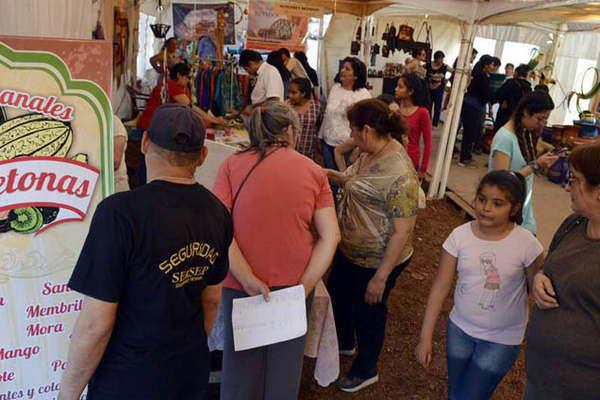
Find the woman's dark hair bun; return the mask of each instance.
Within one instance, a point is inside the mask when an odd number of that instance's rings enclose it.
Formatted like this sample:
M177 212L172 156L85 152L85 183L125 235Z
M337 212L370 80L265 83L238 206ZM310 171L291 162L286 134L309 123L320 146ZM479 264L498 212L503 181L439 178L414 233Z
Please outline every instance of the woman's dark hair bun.
M399 141L403 135L405 135L408 129L404 120L400 114L392 111L386 103L380 100L371 98L360 101L352 105L347 112L348 119L351 126L362 128L367 125L375 130L379 136L385 136L389 134Z

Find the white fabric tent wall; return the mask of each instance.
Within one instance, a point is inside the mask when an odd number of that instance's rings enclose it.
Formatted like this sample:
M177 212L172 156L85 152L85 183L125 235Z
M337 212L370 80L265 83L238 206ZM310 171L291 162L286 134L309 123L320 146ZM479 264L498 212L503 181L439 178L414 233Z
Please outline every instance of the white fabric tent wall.
M91 0L86 1L78 0L0 0L0 35L6 35L77 39L91 39L92 31L95 21L93 13Z
M547 42L549 38L548 33L535 29L517 26L480 25L477 29L476 36L503 41L509 41L533 44L543 48L549 47Z
M350 44L354 37L359 18L350 14L336 13L332 18L322 44L325 48L326 66L324 69L327 75L320 77L327 82L327 89L333 85L333 80L338 71L338 61L350 55Z
M579 32L575 33L565 33L564 42L559 50L554 69L555 73L554 78L561 84L552 87L550 92L557 107L563 101L566 94L563 90L567 92L572 89L575 85L580 86L580 81L575 80L582 77L576 76L578 60L582 58L594 60L597 60L596 68L600 68L600 33L594 32ZM550 123L555 124L572 123L565 120L567 114L566 105L564 102L560 107L554 110L550 118ZM575 108L575 100L571 106Z

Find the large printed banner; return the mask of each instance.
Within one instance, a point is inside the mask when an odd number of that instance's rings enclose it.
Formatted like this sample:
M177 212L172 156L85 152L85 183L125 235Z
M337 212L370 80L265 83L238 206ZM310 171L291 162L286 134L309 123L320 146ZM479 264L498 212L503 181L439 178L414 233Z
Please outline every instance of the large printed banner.
M0 37L0 400L27 399L52 400L57 399L62 372L66 366L70 334L82 301L81 296L69 290L66 285L86 236L93 211L100 200L112 192L112 133L110 104L106 94L110 80L112 46L109 42Z
M247 48L263 50L275 50L284 47L292 51L305 51L304 40L308 31L308 18L313 17L319 17L323 14L321 8L294 2L270 0L249 0L248 13Z
M218 10L223 10L225 14L224 23L224 45L234 45L236 41L234 17L234 4L204 4L172 3L174 31L176 37L190 41L195 41L199 40L203 37L207 37L215 42L215 33L217 30L217 14Z

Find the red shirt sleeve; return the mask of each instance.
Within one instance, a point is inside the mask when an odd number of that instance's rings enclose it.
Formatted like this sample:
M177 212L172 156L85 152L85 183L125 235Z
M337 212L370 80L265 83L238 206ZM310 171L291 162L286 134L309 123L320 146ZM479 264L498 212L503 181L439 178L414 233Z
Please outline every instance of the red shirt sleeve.
M428 168L430 158L432 149L432 124L429 112L426 108L420 108L420 114L419 123L421 132L423 136L424 142L424 151L420 168L421 172L426 172Z
M189 98L189 95L186 89L188 88L181 86L176 83L176 81L170 79L168 80L169 100L171 102L175 102L174 97L183 94L187 95Z
M147 130L149 127L153 113L160 105L161 101L160 95L161 89L161 85L159 84L153 89L147 102L146 107L143 112L138 121L138 126L140 129Z

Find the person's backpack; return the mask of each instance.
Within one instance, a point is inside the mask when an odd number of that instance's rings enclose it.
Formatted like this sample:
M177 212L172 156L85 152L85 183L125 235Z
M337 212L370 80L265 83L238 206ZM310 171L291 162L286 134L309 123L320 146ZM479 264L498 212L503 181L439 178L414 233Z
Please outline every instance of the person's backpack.
M581 224L586 222L587 218L583 216L576 214L572 214L563 222L554 236L548 250L548 255L550 255L558 246L563 239L571 232L577 227Z

